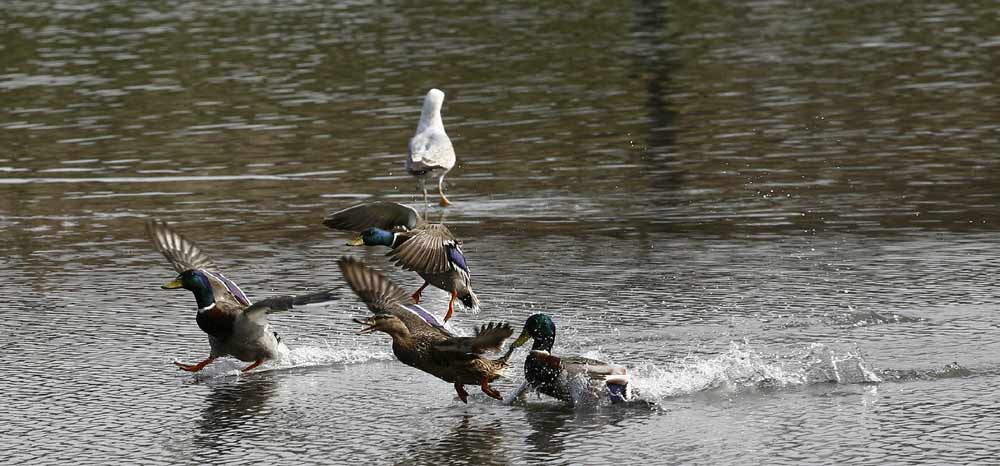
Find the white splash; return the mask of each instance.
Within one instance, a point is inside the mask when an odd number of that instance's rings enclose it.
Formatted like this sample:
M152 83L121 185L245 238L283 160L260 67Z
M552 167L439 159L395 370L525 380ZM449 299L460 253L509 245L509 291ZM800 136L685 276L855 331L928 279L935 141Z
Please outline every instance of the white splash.
M670 367L661 367L650 362L633 368L631 380L632 387L641 399L650 402L660 402L667 398L688 395L709 390L738 391L745 389L778 388L823 383L853 384L858 383L877 383L882 381L867 365L858 351L836 351L820 343L811 344L802 354L795 354L778 357L764 355L746 345L732 343L728 351L719 355L706 359L691 356Z
M255 373L303 367L319 366L341 364L356 364L374 360L389 360L394 358L391 352L381 349L376 349L369 347L345 347L341 345L322 344L311 346L307 344L296 345L291 349L282 342L279 349L281 357L275 360L269 361L251 372ZM220 358L198 373L194 374L196 380L202 380L220 377L237 376L246 375L241 370L249 364L232 358Z
M372 360L384 360L393 359L393 354L383 349L377 349L362 347L345 348L328 345L324 347L304 346L298 346L290 350L282 344L284 349L282 358L273 364L278 368L302 367L335 364L356 364Z

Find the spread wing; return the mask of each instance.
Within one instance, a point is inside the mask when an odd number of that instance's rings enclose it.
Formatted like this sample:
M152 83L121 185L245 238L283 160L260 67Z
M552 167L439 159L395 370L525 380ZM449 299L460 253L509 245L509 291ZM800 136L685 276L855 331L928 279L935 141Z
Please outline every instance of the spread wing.
M205 270L217 270L211 259L198 248L196 244L170 228L166 222L158 220L149 220L146 224L146 230L156 249L164 255L178 273L188 270L200 269Z
M414 170L418 170L439 167L449 170L455 165L455 153L450 139L442 129L430 129L412 137L409 146L410 157L409 162Z
M447 227L442 224L429 224L411 232L403 233L408 238L387 254L394 263L406 270L422 273L442 273L451 270L450 249L457 248L457 241ZM461 263L465 264L463 255Z
M411 230L418 225L420 218L416 210L410 207L394 202L381 201L356 205L330 214L324 219L323 224L331 229L360 232L373 227L391 231L401 227Z
M440 351L452 351L464 353L478 354L482 354L488 351L499 351L504 341L513 334L513 330L508 323L497 323L491 322L476 329L476 335L473 337L461 337L436 345L435 348Z
M396 285L383 274L352 257L343 257L337 261L346 281L352 289L374 314L392 314L395 307L408 303L409 297L406 291Z
M278 312L288 311L294 308L314 304L331 301L337 299L332 290L327 290L303 295L285 295L272 297L256 302L242 311L251 318L257 318L263 315Z
M419 306L412 304L408 293L394 283L383 274L352 257L343 257L337 261L345 279L352 289L374 314L392 314L401 320L411 333L428 333L448 337L453 337L434 316Z

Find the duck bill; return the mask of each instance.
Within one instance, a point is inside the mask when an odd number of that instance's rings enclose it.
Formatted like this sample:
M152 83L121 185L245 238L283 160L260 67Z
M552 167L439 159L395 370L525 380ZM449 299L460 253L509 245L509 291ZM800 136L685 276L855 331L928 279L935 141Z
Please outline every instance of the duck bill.
M176 289L184 287L179 278L177 278L161 286L162 289Z
M346 245L353 246L362 246L364 245L364 241L361 236L356 236L348 241Z
M514 342L511 347L512 349L520 347L530 339L530 335L528 333L525 329Z
M366 320L358 319L353 319L354 323L355 322L366 326L357 332L359 334L368 334L373 332L377 329L373 319L364 319Z

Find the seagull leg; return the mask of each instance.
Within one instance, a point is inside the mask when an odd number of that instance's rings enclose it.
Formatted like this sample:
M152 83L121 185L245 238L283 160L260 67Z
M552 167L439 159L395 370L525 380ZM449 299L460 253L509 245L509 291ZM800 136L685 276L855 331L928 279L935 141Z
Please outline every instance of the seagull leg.
M467 398L469 394L468 393L460 382L455 382L457 383L453 384L459 398L462 402L467 404Z
M183 370L190 372L197 372L201 370L217 358L214 356L209 356L208 358L194 365L190 365L174 361L174 364Z
M425 180L423 177L419 177L421 178L418 178L418 184L423 194L423 202L426 207L427 203L427 192Z
M451 203L446 197L443 192L443 179L446 173L441 175L438 182L438 186L440 198L440 205L443 207L449 206Z
M263 359L258 359L253 362L253 363L246 367L242 369L242 372L248 372L257 367L261 365L264 361Z
M457 291L453 291L451 299L450 298L448 309L444 319L445 323L452 317L454 310L454 303L458 295Z
M503 401L502 395L495 389L489 385L489 381L488 377L484 376L481 383L481 388L484 393L489 396L495 399Z
M412 301L413 299L414 304L419 304L422 292L428 285L429 283L425 281L425 283L415 292L411 295Z

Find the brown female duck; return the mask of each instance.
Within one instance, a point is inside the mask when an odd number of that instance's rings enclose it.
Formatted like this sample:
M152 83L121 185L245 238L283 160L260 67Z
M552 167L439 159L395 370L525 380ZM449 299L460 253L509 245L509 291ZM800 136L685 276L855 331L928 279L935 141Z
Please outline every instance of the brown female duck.
M468 395L463 385L479 385L484 393L493 398L502 399L500 393L489 385L508 367L509 352L497 360L489 360L482 356L487 350L499 350L503 343L513 332L509 324L492 323L481 326L473 337L459 337L449 332L437 318L418 305L411 303L405 291L391 282L386 276L353 258L343 257L338 263L346 280L354 291L373 313L373 317L354 320L366 326L359 333L379 331L389 334L392 338L393 353L403 363L428 373L454 385L455 390L462 401L467 402Z

